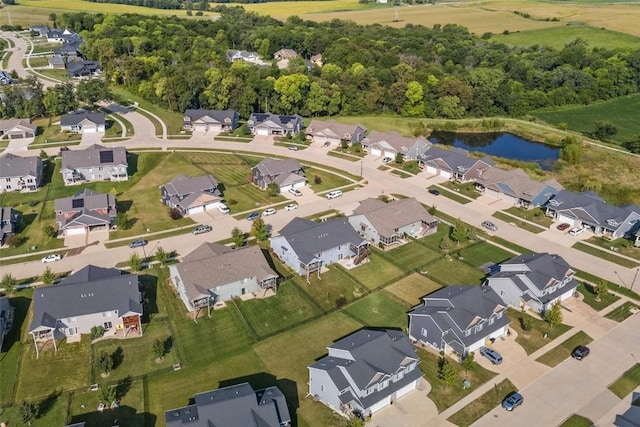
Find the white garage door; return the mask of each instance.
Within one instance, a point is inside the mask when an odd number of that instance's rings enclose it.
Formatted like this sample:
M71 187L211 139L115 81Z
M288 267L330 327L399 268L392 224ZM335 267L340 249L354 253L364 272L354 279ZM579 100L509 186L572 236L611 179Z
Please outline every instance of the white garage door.
M436 168L431 166L427 166L426 169L427 172L431 174L437 174L437 170Z
M370 407L371 412L374 413L382 409L390 404L390 395L382 400L376 403Z
M558 221L564 223L569 223L573 228L576 224L576 221L572 218L562 215L558 215Z
M218 208L219 204L219 202L215 201L217 202L212 202L204 205L204 210L213 210Z
M396 153L391 151L385 151L384 154L385 157L391 157L394 161L396 157Z
M82 128L82 132L87 133L95 133L97 132L97 128L98 127L89 125L90 126L83 126Z
M199 206L201 207L195 207L188 210L189 215L197 213L204 212L204 206Z
M70 227L65 230L65 234L68 235L76 235L85 233L86 231L85 227Z
M257 135L269 136L269 130L265 128L259 128L255 131L257 131Z
M416 388L416 383L415 381L409 384L408 384L396 392L396 398L399 398L410 392Z
M379 149L375 148L371 148L371 154L374 156L380 156L382 155L382 151Z
M448 179L451 179L451 173L447 171L442 170L440 173L440 175Z
M193 129L195 131L206 131L207 129L207 124L199 123L198 124L194 124Z

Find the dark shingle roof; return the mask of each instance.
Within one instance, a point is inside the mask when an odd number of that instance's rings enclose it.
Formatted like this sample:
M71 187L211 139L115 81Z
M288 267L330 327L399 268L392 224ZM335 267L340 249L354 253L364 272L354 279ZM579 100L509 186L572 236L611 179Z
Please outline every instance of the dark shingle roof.
M211 190L216 192L218 184L213 175L208 175L196 177L190 177L180 174L164 185L164 187L169 196L180 196L201 191L207 191ZM217 196L221 193L217 192Z
M278 115L270 113L252 113L248 121L252 126L256 126L267 121L270 121L279 126L285 129L290 129L295 127L297 123L302 124L303 120L299 115Z
M187 109L184 115L189 118L192 122L204 117L208 117L219 123L232 123L237 115L237 111L229 109L225 110L217 110L195 109Z
M619 206L609 205L599 196L594 191L580 192L577 193L566 190L561 190L547 204L548 207L567 215L580 219L593 224L615 229L633 212L640 214L640 207L634 204Z
M6 177L33 176L37 176L38 171L42 169L42 159L37 156L22 157L9 153L7 153L0 157L0 177L4 178Z
M105 166L127 165L127 160L126 149L123 147L107 147L95 144L84 149L70 150L62 152L62 163L61 170L70 169L70 170L88 167ZM111 161L107 161L103 154L105 152L112 152Z
M75 113L65 114L61 116L60 121L61 126L68 126L77 125L81 122L86 119L96 124L105 124L105 114L101 112L97 113L82 112L80 113Z

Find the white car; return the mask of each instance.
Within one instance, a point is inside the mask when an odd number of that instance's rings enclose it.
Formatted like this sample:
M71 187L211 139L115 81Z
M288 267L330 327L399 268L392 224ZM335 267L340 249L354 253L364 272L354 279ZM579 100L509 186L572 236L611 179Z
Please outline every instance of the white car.
M230 211L228 207L225 204L221 203L218 206L219 211L224 214L228 214Z
M270 208L262 212L262 216L268 216L276 214L276 209L272 208Z
M292 188L288 190L290 193L296 196L302 196L302 192L300 190L293 188Z
M342 191L338 190L334 190L326 194L326 198L329 199L331 199L342 196Z
M58 261L62 259L62 255L58 254L52 254L44 257L41 261L42 263L46 263Z
M294 203L290 204L288 204L285 208L286 211L290 211L294 210L298 208L298 205Z
M575 227L570 230L569 233L572 236L576 236L580 234L585 230L584 227Z

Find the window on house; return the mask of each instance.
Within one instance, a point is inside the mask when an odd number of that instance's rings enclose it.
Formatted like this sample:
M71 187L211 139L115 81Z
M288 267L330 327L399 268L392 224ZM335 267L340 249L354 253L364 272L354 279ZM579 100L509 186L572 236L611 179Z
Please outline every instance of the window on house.
M466 329L465 332L465 336L467 337L471 335L471 329Z
M324 387L322 384L320 387L320 391L323 392L324 392Z
M500 292L500 296L504 296L504 292L502 289Z
M427 337L427 330L424 328L422 328L421 331L423 337Z
M503 313L501 310L500 313L499 311L496 315L496 318L499 319L502 317Z
M68 319L67 317L67 322L69 323L76 322L77 320L77 318L75 317L69 317Z

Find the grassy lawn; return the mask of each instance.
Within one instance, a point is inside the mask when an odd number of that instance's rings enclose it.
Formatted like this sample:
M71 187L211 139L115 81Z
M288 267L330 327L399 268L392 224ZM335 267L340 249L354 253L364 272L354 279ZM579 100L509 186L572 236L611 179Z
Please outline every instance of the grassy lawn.
M423 296L427 295L441 288L439 284L418 273L414 273L397 281L385 288L385 290L406 302L411 307L420 304Z
M520 46L524 47L536 44L549 46L557 49L561 49L568 43L578 38L580 38L588 43L590 47L597 47L610 49L619 48L627 48L636 49L640 48L640 39L631 35L607 30L603 28L597 28L585 26L572 25L559 27L505 34L497 34L492 36L491 40L514 46Z
M419 365L424 374L425 379L431 384L431 390L428 396L435 404L440 412L449 407L462 398L473 392L476 388L493 378L496 374L483 368L476 363L474 369L470 370L467 374L458 362L449 359L450 364L457 370L458 381L454 382L451 386L448 386L439 379L439 356L432 352L418 348L418 354L421 360ZM466 376L471 383L471 387L467 389L463 389L463 381Z
M534 317L526 313L522 313L517 310L510 308L508 311L508 315L511 320L510 327L514 329L518 335L516 339L517 343L522 346L526 353L531 354L572 328L564 324L557 325L552 330L547 322ZM529 331L524 331L520 320L522 316L527 316L531 319L532 329ZM548 334L547 338L544 337L544 334Z
M313 167L309 166L304 168L305 175L308 181L307 185L316 193L317 193L354 183L350 179L339 176L331 172ZM319 177L319 183L317 183L316 177Z
M290 283L286 282L279 287L275 296L263 299L256 299L245 301L238 301L237 303L240 310L249 323L259 336L265 336L273 333L301 322L314 316L320 314L319 310L308 302L300 293L298 289Z
M577 242L571 247L573 248L594 256L598 257L603 259L617 264L627 268L633 268L638 267L640 263L618 256L614 252L603 249L599 249L581 242Z
M122 133L122 129L120 124L112 118L108 117L105 121L106 123L105 124L106 128L104 137L106 138L121 137Z
M433 189L439 191L440 195L448 198L462 204L466 204L471 202L473 200L460 196L456 191L450 191L446 189L440 185L433 185L427 188L429 190Z
M576 414L573 414L568 418L561 424L557 427L593 427L593 422L589 419Z
M56 80L59 80L63 82L66 82L71 80L67 71L63 69L40 69L36 71L38 73Z
M49 58L45 56L35 56L29 58L29 63L31 67L41 67L48 66L49 62L48 60ZM22 61L24 66L26 66L26 58ZM35 52L35 47L34 50Z
M344 270L345 272L363 285L372 290L384 285L403 274L403 270L386 260L377 250L373 250L369 257L370 261L360 265L354 269Z
M640 249L635 247L630 239L620 238L613 240L609 240L601 237L595 236L591 236L587 241L600 247L601 247L607 251L611 251L611 248L615 248L615 253L637 259L640 261Z
M69 393L63 392L53 392L39 400L29 400L38 406L39 412L39 417L30 425L33 427L66 426L67 409L69 400ZM8 426L25 426L19 411L20 406L17 404L0 411L2 420Z
M594 292L593 285L586 283L580 283L577 289L584 297L583 302L593 308L594 310L599 311L607 307L614 302L620 299L618 296L611 293L601 296L600 300L596 300L596 293Z
M320 280L315 274L310 274L310 283L307 283L303 277L297 277L293 280L324 310L330 310L339 305L343 305L356 299L364 294L364 289L361 289L359 285L348 276L336 268L330 266L328 271L321 274Z
M363 298L346 308L345 311L355 317L366 326L405 329L408 325L408 319L407 314L408 306L396 300L384 291L377 291Z
M637 305L629 301L627 301L622 304L611 311L605 315L606 318L614 320L618 322L621 322L637 312L640 307Z
M27 315L32 297L32 289L26 289L14 293L10 298L10 303L14 309L14 319L12 328L4 338L2 351L0 355L0 405L6 406L12 402L13 398L13 393L18 374L18 363L22 350L22 340L23 334L26 339L26 330L28 326L26 322Z
M593 283L607 282L608 289L619 293L637 301L640 301L640 295L627 288L611 282L605 280L592 274L579 270L576 271L576 276L581 279L587 280Z
M482 194L475 190L475 184L472 182L465 183L461 183L454 181L447 181L438 185L445 187L450 190L463 195L469 197L473 199L476 199Z
M438 228L435 233L428 235L419 239L419 243L438 253L441 253L440 244L444 235L450 233L450 226L441 222L438 224Z
M400 177L400 178L404 178L403 179L412 177L413 175L398 169L392 168L390 172L390 173Z
M510 249L519 254L529 253L533 253L533 251L529 249L506 240L497 236L487 236L487 239L492 241L499 245L504 247Z
M556 347L536 359L537 361L553 368L569 357L574 349L580 345L586 345L593 341L593 339L583 331L579 331L574 335L561 343Z
M469 426L493 409L495 407L501 404L502 400L510 393L518 390L507 378L495 386L494 390L488 391L461 410L452 415L448 420L460 427L465 427Z
M480 285L485 278L485 273L478 269L470 266L454 257L443 258L428 266L426 275L435 279L439 282L448 285Z
M387 252L386 255L394 259L397 265L402 265L406 272L423 266L429 262L442 257L441 252L432 250L417 242L409 242Z
M343 159L349 161L353 162L360 161L361 157L356 156L358 155L341 153L340 151L334 151L328 151L327 154L329 156Z
M621 375L622 376L608 386L609 390L621 399L622 399L628 395L640 385L640 364L637 363Z
M553 224L554 220L546 216L542 208L527 209L515 206L510 208L504 211L510 214L537 224L545 228L549 228Z
M464 259L464 261L476 267L479 267L487 263L491 263L498 264L509 259L514 257L514 254L487 242L481 242L481 243L470 246L458 252Z
M543 232L545 229L540 227L518 219L499 211L493 213L492 217L499 219L513 225L517 226L517 227L536 234Z

